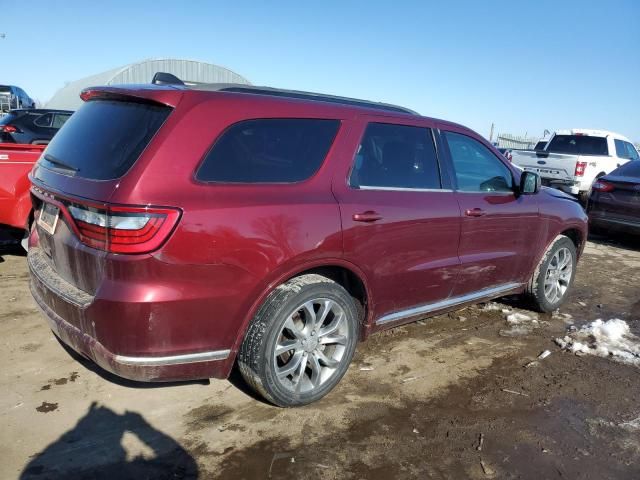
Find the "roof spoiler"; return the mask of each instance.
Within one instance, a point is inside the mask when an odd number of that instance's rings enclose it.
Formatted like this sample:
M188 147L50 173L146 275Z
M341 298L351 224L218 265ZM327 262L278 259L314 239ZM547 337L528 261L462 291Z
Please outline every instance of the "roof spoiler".
M156 72L152 79L151 83L157 85L174 85L185 86L184 82L174 75L169 73L163 72Z

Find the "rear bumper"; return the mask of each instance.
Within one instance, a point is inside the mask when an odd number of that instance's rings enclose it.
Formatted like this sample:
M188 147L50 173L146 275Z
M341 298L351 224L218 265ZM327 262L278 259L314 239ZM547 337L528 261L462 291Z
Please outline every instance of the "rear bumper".
M47 266L40 262L36 247L29 252L28 260L31 276L30 288L32 296L48 321L50 327L57 337L72 349L91 360L104 369L118 376L132 380L145 382L158 381L190 380L208 378L225 378L229 370L229 363L232 359L230 349L221 349L189 352L181 351L177 355L151 351L140 355L130 355L114 352L99 341L97 336L90 334L96 331L90 310L99 300L92 296L73 288L47 271ZM118 313L113 309L112 329L119 329L116 320ZM55 311L62 312L70 318L65 319Z
M552 178L548 178L542 177L542 185L556 188L566 193L573 195L578 195L582 191L586 191L589 189L583 187L579 182L570 180L563 180Z
M108 350L94 338L82 332L59 316L43 302L31 281L31 292L38 306L42 311L55 335L68 346L77 352L93 361L104 369L118 376L132 380L145 382L162 381L189 380L223 376L215 373L227 370L221 366L229 358L230 350L223 350L171 356L153 357L136 357L117 355Z

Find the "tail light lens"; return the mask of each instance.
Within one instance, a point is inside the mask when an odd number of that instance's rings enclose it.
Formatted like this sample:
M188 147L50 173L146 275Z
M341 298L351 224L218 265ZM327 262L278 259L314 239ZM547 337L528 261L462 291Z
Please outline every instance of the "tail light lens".
M0 125L0 132L7 133L21 133L20 129L13 125Z
M586 170L587 162L576 162L575 171L574 175L578 177L580 177L584 176L585 170Z
M129 207L113 206L103 209L73 203L66 206L73 220L80 239L86 245L99 249L114 253L137 254L150 252L160 247L168 237L174 228L180 216L180 210L171 208L141 207Z
M599 180L598 180L594 182L591 189L599 192L609 192L613 191L615 187L611 184L605 181Z

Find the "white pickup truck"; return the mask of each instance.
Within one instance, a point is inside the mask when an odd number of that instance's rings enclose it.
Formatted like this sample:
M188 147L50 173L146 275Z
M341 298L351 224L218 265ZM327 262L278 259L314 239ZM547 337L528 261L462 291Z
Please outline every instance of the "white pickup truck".
M582 200L586 199L591 189L592 184L595 179L609 173L619 166L631 160L639 160L639 154L631 142L624 136L611 132L601 130L579 129L557 130L542 150L530 151L526 150L512 150L512 160L513 164L525 170L536 172L541 176L543 184L557 188L571 194L580 196Z

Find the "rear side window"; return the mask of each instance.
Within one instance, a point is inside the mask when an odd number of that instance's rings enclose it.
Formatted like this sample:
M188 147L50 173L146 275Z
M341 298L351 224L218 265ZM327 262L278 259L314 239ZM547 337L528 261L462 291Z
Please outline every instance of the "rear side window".
M616 139L614 140L616 151L616 157L623 158L633 160L638 160L638 153L635 148L631 143L622 140Z
M92 100L87 102L74 113L49 143L45 153L39 162L42 166L50 168L61 168L73 171L75 176L98 180L107 180L119 178L133 165L172 111L170 107L161 106L153 104L111 100Z
M52 125L53 128L60 129L64 124L70 118L70 114L62 114L56 113L54 117Z
M393 124L371 123L367 128L356 153L349 184L354 187L366 188L441 189L440 176L436 153L430 129L426 128Z
M608 155L607 138L601 137L582 135L555 135L550 142L546 151L552 153L561 153L583 155L599 155L604 156Z
M243 121L233 125L224 132L207 155L197 172L196 177L199 181L235 183L292 183L308 179L319 169L331 146L340 125L340 120L314 119L258 119Z

